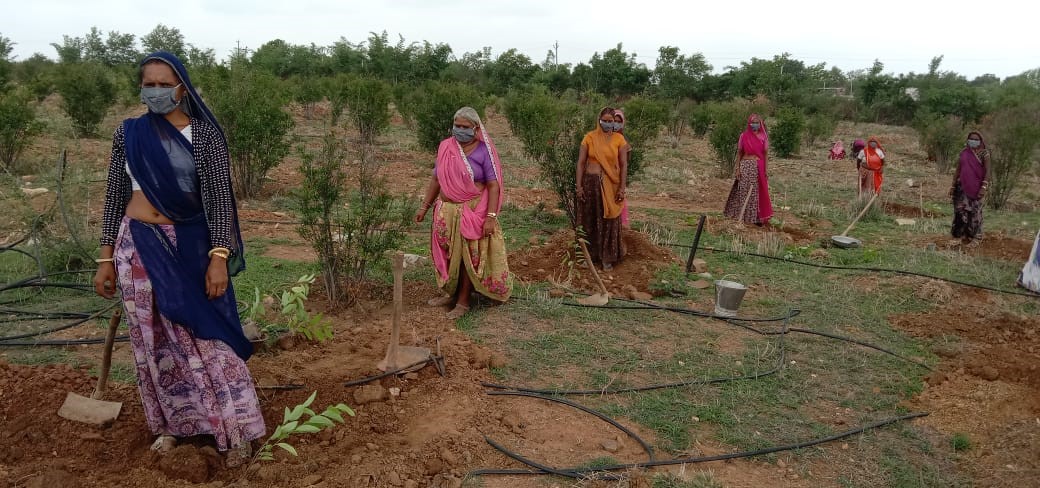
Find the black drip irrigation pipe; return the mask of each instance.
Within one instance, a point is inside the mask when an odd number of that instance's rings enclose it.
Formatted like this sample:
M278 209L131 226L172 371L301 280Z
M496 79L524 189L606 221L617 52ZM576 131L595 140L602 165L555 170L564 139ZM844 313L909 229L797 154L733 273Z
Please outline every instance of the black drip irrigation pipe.
M517 391L490 391L486 393L491 396L519 396L539 399L566 405L593 415L620 430L633 439L642 447L647 454L649 461L655 461L653 449L649 444L634 432L627 428L608 416L590 408L563 398L553 397L529 392Z
M359 379L351 380L344 383L344 387L349 387L364 384L407 371L413 368L421 365L424 367L432 362L443 360L443 356L431 356L406 366L379 374Z
M96 338L94 339L49 340L29 341L4 342L0 342L0 347L23 347L46 346L58 346L91 345L104 344L105 338ZM113 342L128 342L131 338L128 336L116 336Z
M951 278L936 276L918 272L888 268L830 265L790 259L751 252L735 251L735 250L701 246L696 248L713 252L729 253L753 256L795 264L826 269L874 272L881 273L888 273L920 277L942 281L973 288L982 289L994 292L1034 298L1040 298L1040 294L1013 290L1002 289L978 284L970 283ZM661 243L668 246L689 249L693 252L693 248L691 245L672 243Z
M105 308L98 310L91 314L85 317L70 323L41 331L0 337L0 346L12 346L17 344L8 342L15 340L41 336L68 329L75 327L96 318L100 317L106 312L118 306L118 301ZM55 344L44 344L50 342L63 342L61 341L38 341L29 345L53 345ZM93 342L76 342L73 344L84 344ZM98 339L100 344L104 339Z
M714 461L758 456L778 452L800 449L838 440L898 422L926 416L930 412L919 412L890 418L864 425L860 427L828 436L797 443L783 445L751 451L747 451L711 456L690 457L651 461L639 463L621 464L586 468L544 469L548 466L527 459L520 455L509 451L485 436L486 441L504 454L537 470L537 471L503 470L478 470L468 473L473 476L499 474L553 474L573 478L587 477L590 473L647 468L683 464L693 464Z

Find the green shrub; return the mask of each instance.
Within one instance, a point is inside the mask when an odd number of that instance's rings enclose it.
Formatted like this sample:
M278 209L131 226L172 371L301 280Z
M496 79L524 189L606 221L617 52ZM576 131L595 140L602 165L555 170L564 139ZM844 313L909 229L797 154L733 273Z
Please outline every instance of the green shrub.
M785 158L797 153L801 145L806 123L805 115L798 109L790 107L783 107L778 111L775 124L769 127L769 136L770 152Z
M689 125L695 136L701 137L707 134L711 127L714 117L712 110L712 105L708 104L699 104L692 108L689 118Z
M418 131L417 137L420 145L424 150L435 151L441 141L450 135L453 114L460 108L467 106L474 108L483 116L486 102L481 94L468 85L457 83L446 83L430 81L413 90L401 93L398 106L404 116L410 119Z
M391 114L389 108L392 98L392 92L389 84L377 78L369 77L346 77L335 94L333 99L334 113L338 105L340 111L345 107L349 108L348 119L350 125L359 133L362 143L368 145L373 144L377 135L389 126Z
M999 209L1005 206L1016 187L1023 181L1023 175L1033 166L1037 149L1040 144L1040 103L1034 102L1000 110L993 115L985 129L986 142L991 151L990 186L986 197L991 208Z
M746 103L736 102L712 103L707 105L705 109L712 114L713 124L709 140L714 152L717 164L719 177L732 177L734 170L737 148L740 135L746 127L746 121L748 114L748 109Z
M231 68L228 79L211 90L211 106L226 133L231 158L232 174L237 192L247 198L257 195L269 170L281 162L291 148L290 131L294 125L293 119L283 108L286 98L285 91L279 82L271 75L257 71L243 63Z
M833 134L837 124L837 117L830 113L824 112L818 112L809 116L805 126L805 144L811 146L820 140L829 140Z
M566 94L562 97L550 93L544 86L535 85L522 91L515 90L510 92L505 101L505 111L513 133L521 140L525 153L538 162L541 175L557 195L560 207L569 217L572 227L577 226L576 209L576 165L581 141L585 134L595 126L599 111L603 104L603 99L595 95L586 95L581 103L574 94Z
M963 433L957 433L952 436L951 441L951 446L955 451L960 452L970 450L972 446L970 439L968 435Z
M15 89L0 94L0 163L5 170L18 175L21 169L18 163L18 159L23 150L31 144L34 138L42 132L43 124L36 119L35 108L32 95L26 90Z
M60 66L55 84L57 91L62 97L62 108L72 120L77 136L92 136L97 134L98 127L103 120L108 110L116 101L117 87L108 70L102 66L94 63L71 63Z
M625 102L623 109L625 117L625 127L624 132L632 148L626 173L631 177L640 173L643 167L643 159L660 133L662 127L668 122L670 115L669 107L665 103L641 96L636 96Z
M918 130L920 143L926 151L928 159L934 161L938 172L945 174L955 165L960 151L963 147L966 134L962 120L958 117L953 115L947 115L943 117L934 117L922 114L915 122L914 126Z

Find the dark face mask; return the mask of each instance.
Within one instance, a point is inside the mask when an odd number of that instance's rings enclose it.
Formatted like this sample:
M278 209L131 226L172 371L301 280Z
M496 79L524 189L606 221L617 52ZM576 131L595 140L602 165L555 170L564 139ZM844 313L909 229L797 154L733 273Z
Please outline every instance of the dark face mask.
M752 123L751 122L750 127L753 132L757 132L760 130L761 124L759 123Z
M467 143L472 141L475 137L475 128L463 128L453 127L452 133L456 140L460 143Z
M875 148L875 150L878 146L879 145L875 142L870 142L869 145L871 148Z
M612 132L614 129L614 122L610 121L602 121L602 119L599 123L601 127L604 132Z
M141 101L146 105L151 112L162 115L168 114L178 107L181 100L174 100L174 95L180 84L174 87L142 87L140 94Z

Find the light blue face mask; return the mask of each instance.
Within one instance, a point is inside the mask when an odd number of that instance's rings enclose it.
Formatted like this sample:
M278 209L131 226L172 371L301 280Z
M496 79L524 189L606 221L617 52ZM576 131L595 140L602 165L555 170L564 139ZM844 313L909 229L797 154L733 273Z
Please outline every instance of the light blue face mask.
M180 101L173 98L177 88L181 86L179 83L176 87L142 87L140 95L141 100L148 108L151 112L162 115L168 114L179 106Z
M601 120L599 123L601 127L604 132L610 132L614 130L614 122L604 121Z
M465 128L453 127L452 132L457 141L464 144L470 142L474 139L475 135L475 128Z
M757 132L760 130L761 124L757 123L752 123L751 122L750 127L753 132Z
M977 148L981 145L981 141L979 140L972 139L968 139L967 142L968 147L973 149Z
M623 126L623 123L619 122L614 122L612 127L614 132L618 132L622 130Z

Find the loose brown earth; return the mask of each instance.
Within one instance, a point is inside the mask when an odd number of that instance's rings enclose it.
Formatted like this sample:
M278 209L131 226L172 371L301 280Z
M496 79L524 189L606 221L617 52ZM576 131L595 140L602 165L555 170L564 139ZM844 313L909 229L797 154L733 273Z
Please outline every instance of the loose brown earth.
M333 310L315 293L310 305L332 319L337 335L323 345L300 342L260 353L248 362L259 386L303 384L298 391L258 390L269 431L280 422L282 411L318 391L317 407L342 402L355 407L358 415L330 432L294 440L301 457L278 456L279 460L253 470L227 469L205 440L190 440L162 459L147 450L150 443L135 385L113 384L107 398L124 402L123 413L110 427L94 428L64 420L54 414L69 390L88 395L94 381L85 367L13 365L0 360L0 487L109 487L244 486L459 487L466 472L480 468L520 467L487 445L485 435L530 458L571 466L607 456L629 463L646 459L638 445L610 426L567 407L531 399L487 396L480 382L493 380L488 368L509 361L501 352L473 342L423 302L437 293L429 283L406 282L402 343L442 349L448 369L443 378L430 366L410 376L387 378L371 383L382 387L377 401L360 404L354 396L359 388L342 386L345 381L377 373L375 366L385 353L390 324L389 289L374 286L359 306ZM922 393L908 402L908 408L932 412L919 422L934 430L934 444L946 443L952 433L965 432L975 446L959 460L978 486L1038 486L1040 460L1040 318L1009 314L1002 295L931 282L917 292L939 305L933 311L889 317L892 325L933 344L933 351L943 359ZM581 263L565 264L573 243L570 231L560 231L510 254L511 268L521 282L551 281L585 291L597 291ZM686 212L717 211L729 186L729 180L700 175L666 192L633 187L632 216L642 221L653 208ZM724 486L819 486L820 479L834 480L839 468L826 460L801 461L814 480L801 480L794 470L755 459L705 465ZM630 230L624 236L630 254L614 271L602 274L612 294L626 295L625 283L647 293L655 270L680 260L671 250L653 245L645 235ZM313 259L291 225L277 223L291 217L264 207L262 200L241 203L244 235L291 242L267 246L267 256L300 261ZM733 235L754 243L774 233L786 242L805 246L834 233L829 222L799 219L791 212L780 210L782 228L743 226L710 217L708 232ZM406 180L405 191L417 194L426 177L430 156L401 145L381 155ZM962 251L1018 263L1028 255L1030 242L994 233L979 248ZM886 134L885 143L896 157L923 159L914 137L897 128L871 127L857 129ZM274 170L265 197L282 195L299 183L298 160L291 159ZM71 159L102 168L107 157L107 140L76 140ZM509 188L506 201L522 209L554 199L545 188ZM518 476L485 476L483 487L545 486L545 478ZM888 214L916 218L922 211L916 206L888 202ZM100 356L97 345L70 348L74 356L91 364ZM731 452L731 446L701 441L693 450L704 455ZM519 144L510 137L498 139L503 158L519 157ZM919 190L892 187L891 198L916 203ZM825 446L826 457L852 463L846 446ZM847 171L818 172L825 184L848 183ZM487 123L493 134L508 134L506 119L492 114ZM885 285L876 277L862 277L853 283L866 292ZM61 143L45 140L29 153L54 155ZM707 155L703 140L685 141L682 150ZM620 421L654 444L653 433L629 420ZM53 203L53 193L31 201L38 211ZM644 474L632 473L631 487L650 486ZM837 426L840 407L820 407ZM511 320L491 306L486 320ZM740 338L721 336L718 340L737 350ZM939 185L924 190L929 199L941 199ZM116 348L116 360L129 358L127 345ZM538 176L528 168L514 176L534 180ZM15 217L7 216L2 229L17 228ZM89 216L96 223L101 205L95 201ZM848 140L850 128L843 123L837 135ZM796 166L780 159L774 171ZM944 236L926 236L929 242L945 243Z

